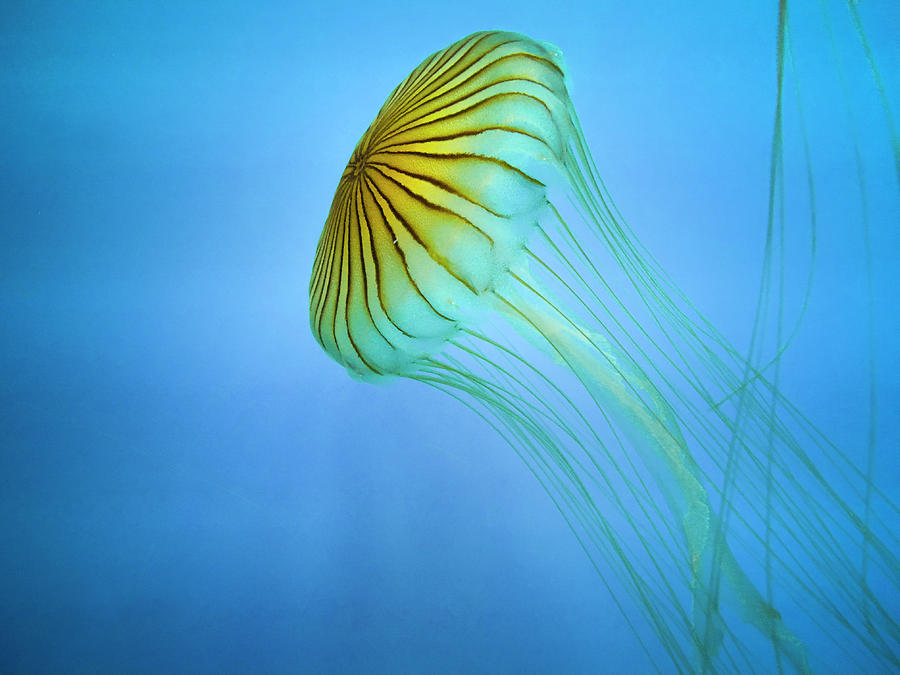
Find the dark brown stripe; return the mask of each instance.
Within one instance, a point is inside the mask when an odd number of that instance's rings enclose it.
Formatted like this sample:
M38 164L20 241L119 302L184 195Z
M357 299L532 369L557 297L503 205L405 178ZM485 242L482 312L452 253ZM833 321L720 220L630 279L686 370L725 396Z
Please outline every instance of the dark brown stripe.
M368 235L369 245L371 253L371 258L374 268L375 283L378 301L383 314L394 327L404 335L412 339L416 337L399 326L390 315L385 305L383 295L383 288L381 282L381 266L372 228L369 209L365 206L365 199L362 193L362 187L369 189L364 180L360 182L359 200L362 204L361 213L365 219L366 231ZM374 195L370 198L374 201Z
M425 251L432 260L443 268L449 274L458 281L469 289L473 294L478 295L477 291L469 282L464 279L452 268L452 264L444 257L427 245L419 236L415 230L403 217L373 180L372 183L382 197L390 210L404 228ZM417 196L400 183L376 167L383 176L391 181L415 199ZM437 208L450 214L455 214L448 209ZM420 197L419 201L428 205L429 202Z
M351 304L354 300L354 272L356 268L354 264L352 241L354 231L358 232L358 212L356 212L356 223L353 216L355 200L351 200L351 208L346 239L346 262L343 268L347 275L346 292L344 306L344 324L347 336L352 348L362 363L370 370L378 374L383 374L370 364L358 347L353 337L353 325L351 310Z
M323 345L321 324L329 296L333 290L331 282L331 278L334 265L337 238L340 228L338 224L347 209L347 201L343 199L336 205L340 208L334 211L334 215L330 216L326 224L328 235L328 240L326 248L317 253L317 259L321 259L322 263L320 268L319 277L321 284L317 293L316 328L319 340Z
M398 244L396 248L402 259L405 272L407 277L420 296L425 301L435 314L451 322L455 323L455 321L438 311L431 303L421 290L418 285L409 273L409 268L406 259L406 253L400 244L396 233L390 225L383 208L380 202L375 196L376 191L385 204L391 211L394 216L414 239L419 241L416 235L410 230L409 226L396 211L389 200L371 178L366 176L367 185L372 193L374 200L385 223L393 236L393 240L398 240ZM444 265L434 258L427 246L420 242L422 247L434 262L442 267L450 274L455 277Z
M345 204L340 187L337 191L324 226L317 248L313 268L313 279L315 279L320 275L326 260L326 256L322 254L328 246L328 243L333 235L333 222L336 214ZM311 279L310 288L310 294L313 295L313 282Z
M451 209L432 202L423 196L415 192L398 180L384 171L384 167L390 168L401 173L405 173L390 166L378 163L370 163L370 166L376 171L395 184L410 197L430 209L459 219L467 224L480 234L485 237L492 247L494 244L493 239L486 233L468 219ZM416 232L411 232L418 243L424 247L425 245ZM464 200L466 198L460 195Z
M397 108L401 110L405 103L420 93L422 86L432 82L439 77L442 70L465 58L465 53L458 59L456 58L468 43L473 43L468 47L467 52L473 48L489 34L480 34L476 33L444 49L434 53L428 60L431 61L438 56L427 68L422 69L414 84L408 91L407 95Z
M432 124L436 122L444 123L448 120L467 115L476 109L488 105L492 105L497 99L512 97L524 97L532 99L541 104L546 110L552 120L552 113L546 103L541 99L533 95L522 92L502 92L487 97L466 108L444 116L436 120L431 120L403 128L395 130L377 140L384 141L406 132ZM427 117L434 113L430 113L422 117Z
M547 187L543 183L511 164L501 159L487 155L483 155L472 153L434 153L423 151L414 151L401 150L397 151L382 151L377 154L409 155L442 159L448 159L452 160L461 159L473 159L486 162L491 163L516 173L533 184L540 187Z
M390 164L370 160L368 166L387 168L414 179L420 180L446 192L454 195L465 201L486 211L492 215L499 218L505 218L504 214L497 213L488 207L478 202L467 196L455 188L436 178L414 173ZM412 153L392 153L395 154L414 154ZM490 238L486 233L486 237Z
M330 264L327 269L327 274L321 312L318 322L317 330L321 344L326 345L323 323L330 305L334 305L332 309L334 313L332 324L336 315L340 289L340 259L338 245L338 237L346 227L339 226L336 219L332 224L334 231L334 242L329 260ZM334 332L334 325L330 333L331 341L334 346L335 352L340 353ZM346 212L346 201L342 200L343 209L341 213L342 219ZM336 267L338 271L338 278L336 284L333 280Z
M354 194L354 209L356 214L355 223L355 231L358 247L360 266L360 270L362 274L363 286L363 298L366 312L370 322L375 329L392 350L395 346L382 332L373 317L369 303L369 293L370 287L368 274L366 270L366 260L363 246L362 223L364 215L361 202L361 183L357 182ZM377 275L373 283L377 288Z
M559 71L558 67L547 59L523 52L516 52L511 54L504 55L486 64L476 72L468 76L463 80L452 85L450 89L439 93L435 91L427 97L423 97L417 105L404 112L404 116L408 113L465 87L465 85L505 60L521 57L539 61L550 66ZM513 81L527 81L544 88L555 94L554 90L543 82L527 77L523 74L494 80L488 86L493 86L501 83ZM458 100L462 100L468 96L474 95L478 90L462 95ZM510 42L502 43L498 47Z
M408 145L422 144L436 142L451 141L479 135L488 131L502 131L526 136L541 143L547 148L552 150L542 138L521 129L513 127L501 125L493 125L480 128L476 130L460 132L441 136L431 136L418 140L406 141L380 146L373 151L376 152L386 152L393 148L397 148ZM440 119L432 123L440 123Z
M398 126L394 126L384 137L374 139L376 142L393 136L399 133L418 126L414 123L435 115L456 105L463 103L468 99L474 98L479 94L488 90L497 85L505 82L522 81L533 83L533 81L527 78L523 78L512 77L504 80L489 83L467 92L460 93L452 90L445 95L452 93L458 94L454 99L429 107L418 116L404 122ZM445 117L440 117L437 119L445 119ZM435 101L439 100L442 97L438 97Z
M413 95L409 100L415 102L420 96L429 96L436 86L442 86L459 72L464 72L470 65L464 65L461 71L454 71L454 67L465 61L471 51L487 38L497 33L491 32L482 34L466 50L457 60L450 63L451 58L440 68L447 68L444 72L437 73L429 80L423 83L422 88L412 90ZM398 117L406 114L408 107L405 100L402 105L398 105L396 110L391 111L384 116L388 129ZM381 131L385 126L380 124L377 130ZM464 45L460 44L457 52ZM480 55L474 62L478 61L481 57Z

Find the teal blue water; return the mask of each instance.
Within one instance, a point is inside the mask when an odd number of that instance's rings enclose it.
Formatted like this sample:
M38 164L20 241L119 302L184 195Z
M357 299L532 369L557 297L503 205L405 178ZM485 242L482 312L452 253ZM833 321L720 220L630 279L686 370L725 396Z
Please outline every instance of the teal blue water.
M229 3L27 3L4 9L0 38L2 180L0 184L0 617L0 672L475 672L510 673L647 672L647 660L564 521L513 452L480 420L448 397L406 381L379 388L353 381L320 350L307 329L307 284L315 246L339 176L357 140L391 89L426 55L477 29L506 28L558 44L568 60L574 102L600 171L629 224L695 304L741 349L748 345L764 248L774 100L776 6L711 3L527 3L500 2L287 4ZM876 483L898 501L900 404L898 185L884 111L848 14L840 3L829 4L840 65L833 59L812 1L794 7L797 78L816 180L818 228L815 283L803 325L784 360L782 388L834 441L863 463L869 420L869 354L876 356ZM788 232L786 317L797 319L808 267L809 213L793 75L786 83L785 158ZM893 115L900 115L900 14L892 2L857 3ZM864 170L871 240L873 293L868 295L862 242L856 150ZM815 666L846 671L840 652L804 626ZM873 341L865 330L870 305L876 322Z

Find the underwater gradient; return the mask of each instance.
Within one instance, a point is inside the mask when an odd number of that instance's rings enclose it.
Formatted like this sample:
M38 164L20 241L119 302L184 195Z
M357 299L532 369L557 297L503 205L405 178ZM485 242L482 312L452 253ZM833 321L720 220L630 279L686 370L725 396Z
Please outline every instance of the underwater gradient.
M649 660L567 525L525 465L486 423L458 402L418 383L397 380L381 387L353 380L325 355L308 329L307 292L315 249L336 185L354 147L388 94L425 56L476 30L503 28L552 42L565 54L573 100L599 172L626 221L690 300L740 349L749 346L764 252L774 109L777 5L618 3L519 3L514 15L502 3L319 4L49 3L5 8L2 37L4 175L0 235L0 525L0 670L7 672L647 672ZM828 2L844 85L821 30L791 34L816 182L818 234L813 292L782 366L779 388L836 443L862 459L869 432L869 357L876 356L876 484L898 502L898 264L898 186L881 104L844 5ZM897 115L900 17L890 3L862 1L856 5L881 74L885 98ZM798 197L788 211L787 288L802 289L808 277L809 211ZM785 194L805 195L804 151L795 107L785 111ZM871 243L873 293L869 295L859 231L860 207L855 147L864 161ZM854 668L826 641L806 646L828 670ZM789 5L798 26L817 25L818 2ZM787 324L797 320L804 294L786 293ZM665 664L665 652L645 633L652 655ZM874 339L865 331L871 305Z

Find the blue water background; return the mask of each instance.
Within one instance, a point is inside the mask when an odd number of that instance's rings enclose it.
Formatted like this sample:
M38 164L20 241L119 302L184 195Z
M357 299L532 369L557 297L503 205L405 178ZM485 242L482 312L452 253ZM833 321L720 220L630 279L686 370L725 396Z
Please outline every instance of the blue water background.
M523 2L383 3L19 3L3 8L0 41L2 175L0 204L0 672L642 672L647 662L568 528L536 481L486 425L459 404L420 385L399 382L380 388L353 381L320 350L307 329L306 288L314 250L337 180L355 143L392 87L426 55L477 29L506 27L558 44L567 56L576 107L603 177L629 223L693 300L741 348L747 345L763 250L774 93L775 3L549 3ZM786 361L783 389L837 441L859 452L866 435L865 287L858 230L842 232L841 223L859 221L859 199L845 186L855 172L844 112L838 105L806 110L823 200L817 287L804 327ZM858 102L857 127L870 169L880 416L877 474L883 488L897 492L898 358L896 177L891 173L884 122L851 29L835 39L851 53L848 100ZM900 17L892 2L859 4L897 115ZM804 87L835 71L825 57L805 64ZM834 23L849 24L836 5Z

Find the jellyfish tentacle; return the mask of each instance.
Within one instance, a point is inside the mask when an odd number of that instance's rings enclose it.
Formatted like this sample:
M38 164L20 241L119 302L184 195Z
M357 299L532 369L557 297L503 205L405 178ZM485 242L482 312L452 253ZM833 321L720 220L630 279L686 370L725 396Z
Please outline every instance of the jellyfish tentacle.
M694 595L694 629L702 663L708 663L718 650L723 638L723 625L716 608L719 592L707 584L714 564L718 569L717 577L725 592L723 597L744 620L775 641L779 651L785 655L799 672L810 672L803 644L783 623L780 615L763 597L739 566L726 541L716 542L712 535L716 522L697 468L680 431L675 414L657 389L629 357L600 335L581 327L574 322L530 282L521 278L521 272L511 275L519 284L506 286L497 295L497 309L521 334L573 370L596 403L628 439L654 479L671 511L681 523L690 558L692 591Z

